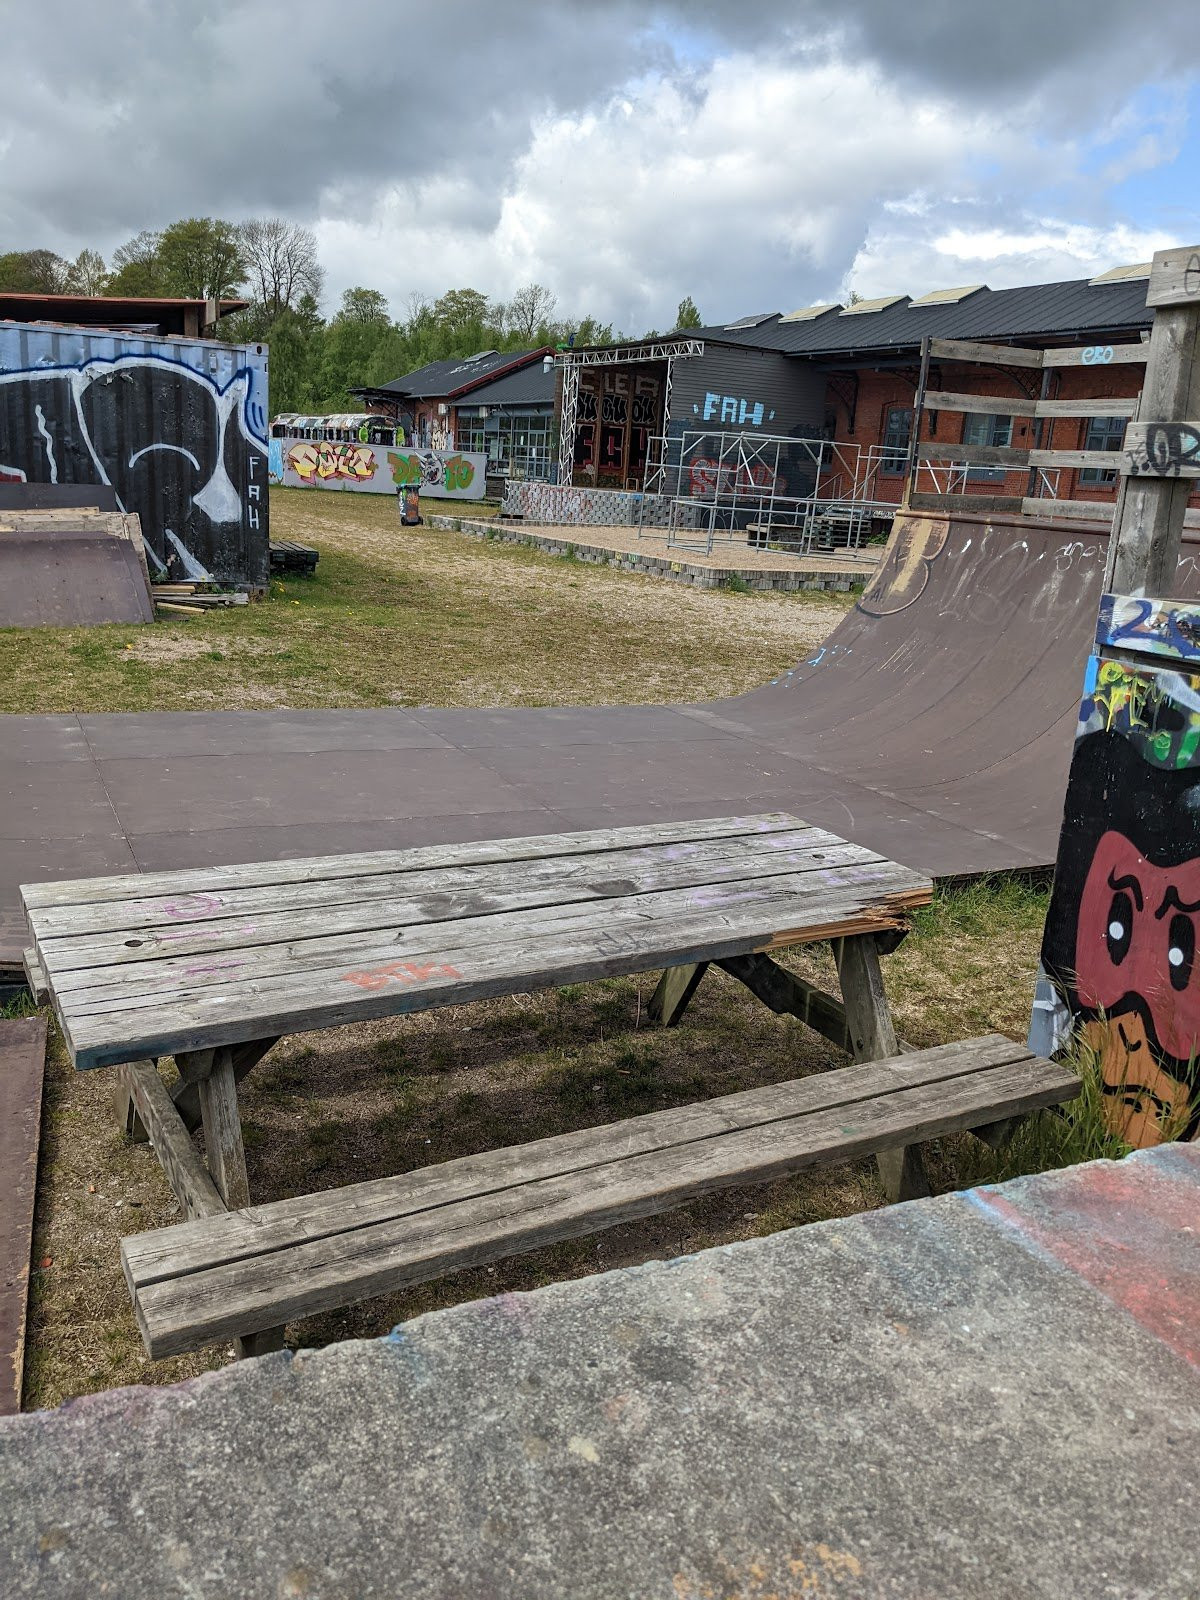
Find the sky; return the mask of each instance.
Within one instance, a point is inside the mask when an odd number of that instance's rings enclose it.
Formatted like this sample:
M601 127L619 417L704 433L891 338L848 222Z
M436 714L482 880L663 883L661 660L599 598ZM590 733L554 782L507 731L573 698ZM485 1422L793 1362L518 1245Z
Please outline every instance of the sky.
M413 297L469 285L500 301L531 280L550 287L562 316L594 315L629 333L672 327L680 298L691 294L707 322L826 301L984 282L994 288L1088 275L1200 237L1200 50L1200 0L1157 0L1148 12L1123 0L648 0L334 0L43 0L35 6L0 0L7 68L0 113L0 249L111 250L137 232L189 215L280 216L314 228L327 277L326 311L354 284L382 290L400 318Z

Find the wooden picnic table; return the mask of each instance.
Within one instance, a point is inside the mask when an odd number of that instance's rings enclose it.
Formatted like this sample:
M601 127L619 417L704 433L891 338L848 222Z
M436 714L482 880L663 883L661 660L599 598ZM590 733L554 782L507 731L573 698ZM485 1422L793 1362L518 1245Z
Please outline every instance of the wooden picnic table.
M31 941L26 958L32 982L50 993L73 1064L82 1069L117 1065L127 1129L148 1136L189 1219L245 1208L249 1199L236 1084L282 1035L553 986L664 968L650 1011L663 1024L677 1023L709 963L723 967L776 1011L797 1015L860 1061L894 1057L898 1047L880 974L879 952L905 936L911 912L933 896L929 878L864 847L782 813L26 886L22 890ZM770 960L770 952L819 940L833 943L843 998L827 995ZM878 1157L892 1197L916 1191L903 1148ZM173 1055L180 1075L168 1089L155 1064ZM189 1136L203 1124L207 1168Z

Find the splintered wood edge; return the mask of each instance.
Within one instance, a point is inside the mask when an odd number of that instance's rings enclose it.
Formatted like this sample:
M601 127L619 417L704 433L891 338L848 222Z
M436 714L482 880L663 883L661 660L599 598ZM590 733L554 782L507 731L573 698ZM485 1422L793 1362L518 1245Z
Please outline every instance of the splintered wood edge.
M809 925L802 929L780 930L772 934L769 941L755 947L755 953L765 953L791 946L882 931L907 930L912 926L909 912L931 904L934 887L930 886L898 892L882 904L865 908L854 916L827 924Z

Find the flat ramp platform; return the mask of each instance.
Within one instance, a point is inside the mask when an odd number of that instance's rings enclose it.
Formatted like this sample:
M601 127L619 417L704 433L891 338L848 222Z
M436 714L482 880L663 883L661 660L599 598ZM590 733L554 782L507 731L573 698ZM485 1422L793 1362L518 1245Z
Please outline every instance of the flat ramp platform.
M0 1565L13 1595L234 1596L520 1597L524 1600L716 1600L720 1597L861 1600L1066 1600L1137 1596L1191 1600L1200 1592L1200 1553L1191 1516L1200 1439L1200 1146L1166 1146L1128 1158L815 1225L685 1258L469 1304L404 1323L387 1338L247 1361L174 1388L117 1390L0 1424Z
M64 627L153 622L154 614L143 557L132 539L110 531L108 516L83 512L73 519L69 512L0 513L0 627ZM119 515L111 521L124 523Z
M821 649L771 684L737 698L700 705L513 709L409 709L0 717L0 967L18 968L23 932L17 884L127 871L155 871L784 810L934 877L1049 865L1054 859L1082 682L1101 589L1108 535L1087 525L924 514L901 516L875 581ZM1177 592L1200 596L1195 534L1185 541Z

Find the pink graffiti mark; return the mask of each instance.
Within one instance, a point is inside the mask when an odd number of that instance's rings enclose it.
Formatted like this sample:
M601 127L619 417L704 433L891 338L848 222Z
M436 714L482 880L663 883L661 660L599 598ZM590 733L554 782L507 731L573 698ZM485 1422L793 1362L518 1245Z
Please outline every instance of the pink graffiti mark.
M225 909L223 901L214 895L200 894L166 902L163 906L164 913L175 919L184 920L208 913L218 913Z
M239 959L226 960L188 965L183 970L185 976L194 976L211 975L224 971L243 967L247 964Z
M454 967L446 963L426 963L397 961L377 968L343 974L341 979L364 989L373 990L385 988L390 981L408 984L427 981L436 976L459 978L463 975Z
M202 928L192 928L175 932L163 932L157 935L156 943L180 942L193 939L220 939L228 935L249 934L256 931L258 925L253 923L233 928L223 926L210 929Z

